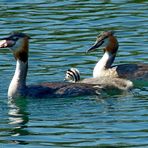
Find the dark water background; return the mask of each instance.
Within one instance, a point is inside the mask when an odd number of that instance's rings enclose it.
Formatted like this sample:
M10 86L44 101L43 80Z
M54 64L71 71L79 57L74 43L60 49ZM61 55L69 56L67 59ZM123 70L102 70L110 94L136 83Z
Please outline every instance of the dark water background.
M94 0L32 0L2 0L0 3L0 33L1 37L7 36L11 31L19 30L28 33L32 38L30 41L30 55L29 64L28 83L35 83L45 81L62 81L66 70L71 67L77 67L81 72L83 78L92 76L92 71L96 62L103 54L101 50L87 55L84 53L94 42L96 37L100 31L109 30L115 30L120 44L118 55L116 59L116 64L123 63L148 63L148 10L148 2L144 0L102 0L98 1ZM33 100L23 99L13 101L7 99L7 89L14 72L15 66L15 61L8 49L2 49L0 52L0 139L0 147L45 147L91 147L105 147L109 146L126 147L148 147L148 86L139 86L131 92L118 95L98 97L81 97L73 98Z

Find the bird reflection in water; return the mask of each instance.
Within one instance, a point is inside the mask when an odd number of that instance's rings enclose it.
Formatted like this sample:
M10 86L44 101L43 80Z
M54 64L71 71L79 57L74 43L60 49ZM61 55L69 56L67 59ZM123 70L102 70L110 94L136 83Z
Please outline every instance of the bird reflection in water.
M9 124L13 126L10 127L12 128L10 132L11 137L12 135L12 142L15 143L27 144L26 142L18 139L17 141L16 136L18 136L29 135L29 131L27 129L27 124L29 120L27 109L27 105L28 103L26 99L27 98L20 98L22 99L18 98L20 99L9 99L8 102L9 109L8 113L9 117ZM16 138L13 139L13 137L14 137Z

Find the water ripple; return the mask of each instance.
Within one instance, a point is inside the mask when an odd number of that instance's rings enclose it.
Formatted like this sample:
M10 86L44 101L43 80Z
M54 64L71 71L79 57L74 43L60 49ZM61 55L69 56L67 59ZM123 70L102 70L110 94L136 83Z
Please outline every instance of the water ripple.
M106 30L115 30L120 44L119 51L115 63L130 63L143 62L147 63L148 59L147 54L147 38L148 34L147 1L145 0L138 1L134 0L129 1L125 0L120 1L116 0L100 0L102 1L87 0L83 1L77 0L64 1L54 0L49 1L45 0L36 0L32 1L26 0L21 1L15 0L4 0L0 2L0 15L1 21L0 25L1 37L5 36L12 31L19 30L28 33L32 38L30 41L30 52L28 82L33 83L44 81L63 81L65 71L71 67L75 67L79 68L83 78L92 76L92 70L96 62L102 55L103 51L99 50L95 53L87 54L85 52L94 42L99 32ZM0 127L0 143L5 147L22 147L26 146L35 147L41 147L45 146L56 147L96 147L100 146L105 147L109 146L122 147L147 147L148 130L147 129L148 116L147 111L148 105L147 101L148 93L148 87L138 88L131 93L114 96L108 96L100 98L94 97L82 97L65 99L37 100L30 100L26 99L14 100L7 100L7 89L15 67L15 61L7 49L2 49L0 56L0 70L1 74L0 85L0 105L1 116Z

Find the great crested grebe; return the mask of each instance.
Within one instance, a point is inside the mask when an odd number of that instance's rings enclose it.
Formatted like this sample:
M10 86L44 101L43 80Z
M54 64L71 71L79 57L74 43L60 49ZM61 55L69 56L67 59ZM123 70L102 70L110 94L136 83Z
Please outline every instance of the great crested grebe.
M14 75L8 89L8 98L14 98L23 96L24 97L26 96L35 98L56 97L68 97L84 95L93 95L98 94L99 91L105 91L109 88L115 88L116 90L116 85L113 84L112 87L110 84L109 86L105 85L100 86L100 85L76 83L56 82L43 83L36 85L26 85L26 80L28 68L28 62L29 42L29 36L23 33L18 32L14 32L8 37L4 38L0 40L0 48L10 48L16 60L16 67Z
M115 77L123 78L131 80L144 80L148 81L148 64L124 64L112 66L112 64L114 61L119 45L117 39L114 35L114 32L112 31L108 31L101 33L97 38L97 39L95 43L87 52L93 51L101 46L103 46L104 54L103 56L98 62L94 68L93 73L93 77L96 78L104 76Z
M15 98L21 96L26 96L38 98L51 97L68 97L72 96L89 95L96 94L96 87L95 89L94 85L84 84L71 83L61 82L56 82L44 83L37 85L26 85L26 80L28 68L28 62L29 42L29 36L23 33L18 32L14 32L8 37L1 39L0 44L0 48L10 48L16 60L16 67L14 75L11 82L9 86L8 93L8 98Z

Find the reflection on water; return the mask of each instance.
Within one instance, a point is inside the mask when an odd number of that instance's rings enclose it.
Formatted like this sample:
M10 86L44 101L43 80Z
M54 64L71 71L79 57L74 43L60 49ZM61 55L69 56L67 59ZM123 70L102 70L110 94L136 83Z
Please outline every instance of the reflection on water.
M29 114L27 112L27 100L24 98L20 98L15 100L9 99L8 101L9 109L8 113L9 117L9 123L12 127L11 132L9 134L13 137L28 135L30 134L28 130L27 131L27 126L29 119ZM12 138L13 139L9 139L13 142L11 143L20 144L26 144L28 143L23 140L16 140Z
M29 64L28 83L36 83L44 81L54 81L59 80L63 81L65 71L71 67L75 67L79 69L83 78L92 76L92 70L96 62L103 54L102 49L89 55L84 52L91 46L99 32L106 30L115 30L120 44L119 52L115 61L116 64L125 63L147 63L148 59L147 54L147 32L148 28L147 7L147 1L143 0L121 0L103 0L99 1L87 0L83 1L77 0L64 1L54 0L50 1L44 0L35 0L32 2L28 0L19 1L15 0L11 1L7 0L0 1L0 24L1 38L15 30L21 30L31 35ZM0 52L0 72L1 76L0 81L0 116L2 120L0 120L0 144L5 147L15 147L26 146L35 147L39 146L42 147L46 146L55 147L80 147L84 146L93 147L103 146L132 147L148 147L148 142L147 140L148 136L147 127L148 89L147 85L143 87L138 83L139 88L134 89L133 94L131 93L116 95L111 95L100 98L90 97L83 97L64 99L51 99L35 100L31 99L7 100L7 89L13 74L15 67L15 62L9 50L3 49Z
M124 144L118 143L119 146L126 146L126 144L133 146L137 143L137 145L146 145L147 142L143 143L135 141L142 139L146 139L147 135L145 132L147 123L147 119L143 117L147 110L146 106L142 106L147 102L147 98L141 98L141 101L136 100L131 98L134 96L126 94L126 95L112 97L104 99L105 98L94 98L92 99L88 97L82 98L59 99L51 100L44 99L42 100L34 100L22 101L10 103L10 112L9 110L10 123L12 127L9 137L7 139L16 144L31 144L39 143L40 146L70 146L78 146L82 145L86 146L104 145L117 144L116 140L120 140ZM141 111L141 106L143 108Z
M21 98L14 100L10 99L8 103L9 107L9 113L8 111L10 123L11 124L25 125L28 121L28 115L26 111L27 105L27 100L23 98L19 99Z

